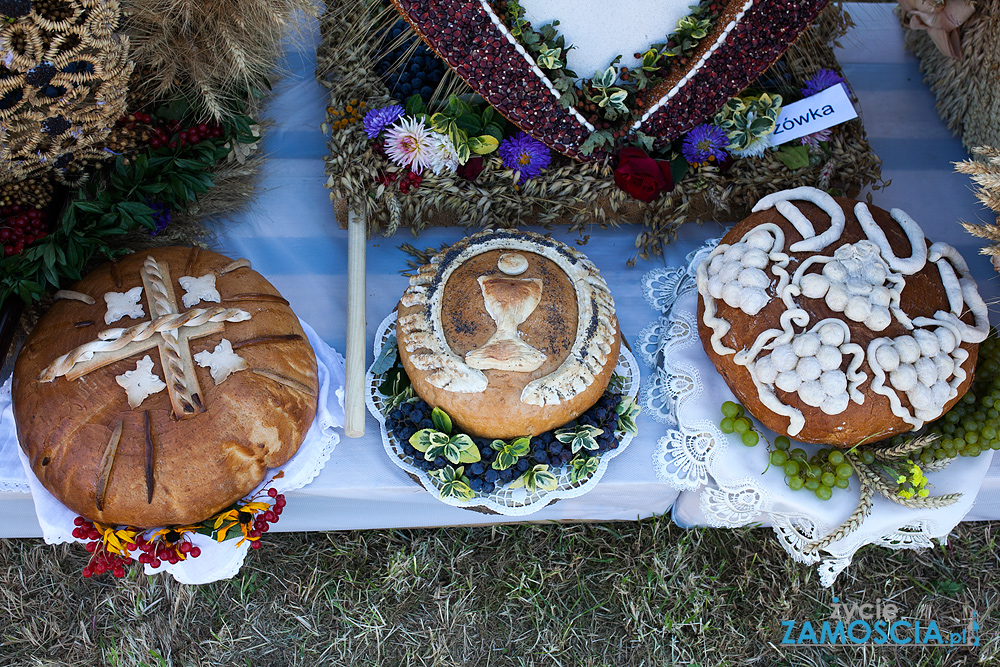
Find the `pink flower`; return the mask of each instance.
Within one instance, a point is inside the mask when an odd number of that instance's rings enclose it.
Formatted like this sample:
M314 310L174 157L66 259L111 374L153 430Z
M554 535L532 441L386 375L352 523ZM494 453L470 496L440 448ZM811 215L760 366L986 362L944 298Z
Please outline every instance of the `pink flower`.
M425 126L423 121L409 118L403 118L386 131L384 149L387 155L392 161L401 166L410 168L413 173L420 174L423 169L430 167L436 153L434 133Z
M820 142L828 141L832 133L832 128L828 128L804 136L800 138L801 145L807 145L818 150Z

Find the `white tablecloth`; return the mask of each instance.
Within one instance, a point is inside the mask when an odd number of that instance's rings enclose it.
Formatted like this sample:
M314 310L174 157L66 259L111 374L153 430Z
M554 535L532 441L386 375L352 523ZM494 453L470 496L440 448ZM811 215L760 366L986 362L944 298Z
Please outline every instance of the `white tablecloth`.
M264 187L250 211L219 222L219 250L234 257L247 257L289 300L297 313L337 350L345 349L347 234L336 223L324 184L323 157L327 149L319 130L326 103L324 91L313 79L314 54L306 48L288 59L293 74L277 85L268 113L277 122L264 139L268 155ZM956 225L959 219L976 220L982 211L971 195L968 178L951 172L950 162L967 156L934 113L933 99L921 80L915 59L903 53L900 30L889 5L850 5L859 26L845 38L839 55L853 87L861 99L863 115L874 149L884 160L884 176L894 182L887 190L874 193L875 205L905 208L924 225L930 236L952 242L969 258L987 300L1000 294L987 261L976 256L979 244ZM364 439L343 439L322 474L308 486L288 495L288 505L277 530L306 530L430 526L487 523L505 520L447 506L430 496L387 459L379 439L378 423L369 415ZM561 501L530 517L534 520L627 520L668 512L678 493L656 479L651 454L663 428L647 417L639 417L640 434L625 453L616 458L596 489L582 497ZM638 281L651 267L682 265L685 254L725 228L719 224L683 227L678 242L667 249L664 260L625 265L634 252L635 228L588 231L590 242L583 248L601 269L614 295L625 336L631 341L655 315L643 300ZM464 236L463 229L452 228L427 231L415 240L407 231L368 242L368 348L383 317L391 310L407 283L399 271L405 268L407 256L398 248L401 243L436 247ZM40 535L28 494L0 494L0 536ZM1000 518L1000 470L992 471L970 518ZM579 236L556 231L553 236L572 244Z

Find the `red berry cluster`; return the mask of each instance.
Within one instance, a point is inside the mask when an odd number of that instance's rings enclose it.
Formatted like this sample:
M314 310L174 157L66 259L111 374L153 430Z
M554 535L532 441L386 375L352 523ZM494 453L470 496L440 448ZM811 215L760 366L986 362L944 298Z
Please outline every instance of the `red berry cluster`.
M399 189L402 194L407 194L411 191L419 187L422 181L422 177L410 171L406 171L402 179L398 179L400 173L396 172L384 172L378 177L378 183L388 186L399 181Z
M216 123L202 123L183 127L178 121L167 121L164 126L155 126L151 129L153 133L149 141L149 145L153 150L165 147L171 149L197 144L204 140L218 138L224 134L221 126ZM143 115L148 118L148 114Z
M28 209L17 206L5 206L0 209L0 244L3 248L3 256L10 256L19 254L31 243L47 236L48 232L44 212L35 208Z
M284 495L279 493L273 487L268 490L268 495L275 500L272 509L266 511L258 514L253 518L254 528L247 533L250 540L250 547L258 550L261 546L260 537L269 530L270 524L278 522L286 502Z
M83 568L82 574L86 578L108 572L118 579L125 576L125 568L133 562L131 556L114 553L103 547L102 536L99 530L90 522L81 517L77 517L74 521L75 527L72 533L75 538L89 540L85 545L86 550L93 555L87 566ZM130 552L136 545L126 545Z
M407 194L412 190L417 189L420 185L422 181L422 177L419 175L408 171L399 184L399 189L402 194Z
M147 564L153 569L158 568L164 561L173 565L188 558L196 558L201 555L201 549L185 539L181 534L174 540L170 542L169 535L153 541L144 540L141 536L135 545L142 552L137 559L140 564Z

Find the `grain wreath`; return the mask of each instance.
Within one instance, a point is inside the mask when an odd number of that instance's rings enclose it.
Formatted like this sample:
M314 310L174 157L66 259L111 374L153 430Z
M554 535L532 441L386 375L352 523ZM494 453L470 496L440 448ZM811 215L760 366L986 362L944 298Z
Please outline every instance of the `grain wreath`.
M30 335L16 362L12 392L19 440L37 478L55 497L81 516L108 524L147 527L196 523L241 499L264 479L268 469L281 466L297 451L316 413L318 392L317 361L296 316L270 283L250 268L249 263L196 248L168 247L137 253L97 268L54 304Z

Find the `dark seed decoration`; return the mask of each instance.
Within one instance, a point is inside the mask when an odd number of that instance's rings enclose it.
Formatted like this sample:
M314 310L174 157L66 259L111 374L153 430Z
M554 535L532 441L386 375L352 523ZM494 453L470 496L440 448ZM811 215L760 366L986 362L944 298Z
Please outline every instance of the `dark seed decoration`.
M776 61L784 51L817 16L828 0L810 0L804 3L756 2L703 67L696 72L687 87L643 122L639 129L645 133L657 137L657 144L664 144L682 135L711 115Z
M30 85L38 87L46 87L58 72L54 65L48 62L37 65L27 72L25 76L25 81Z
M18 88L8 92L1 97L0 98L0 110L5 110L13 108L16 105L23 99L23 89Z
M489 103L512 122L551 148L572 158L586 162L605 157L597 152L587 156L579 150L590 134L589 130L559 102L532 70L531 65L493 22L478 0L394 0L419 36L463 79ZM808 0L804 2L768 1L758 0L745 14L726 40L678 93L642 123L639 130L657 138L658 145L664 145L704 121L772 64L826 5L828 0Z
M0 0L0 16L15 18L19 18L26 15L31 12L32 6L30 0Z
M72 126L69 120L62 116L57 116L57 117L46 119L42 122L42 128L45 133L53 136L57 136L62 134Z

